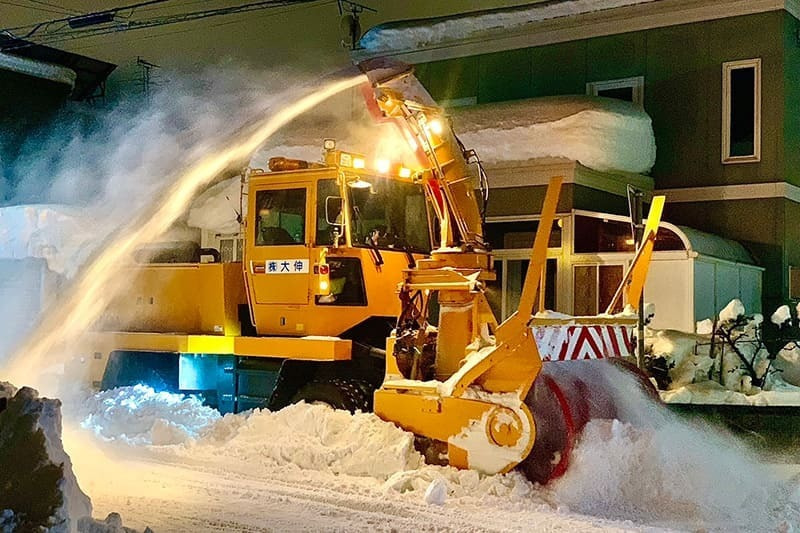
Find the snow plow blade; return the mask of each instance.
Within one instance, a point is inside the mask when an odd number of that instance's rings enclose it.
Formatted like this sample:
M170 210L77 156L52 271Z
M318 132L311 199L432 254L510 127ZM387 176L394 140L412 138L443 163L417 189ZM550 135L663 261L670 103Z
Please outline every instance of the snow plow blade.
M659 401L656 390L645 374L633 364L618 358L608 359L549 362L544 364L542 370L533 387L525 399L525 403L531 411L537 427L537 438L530 453L517 467L530 481L545 484L562 476L569 469L571 456L583 429L591 420L604 419L617 419L623 422L635 422L630 415L627 406L639 399L639 394L634 394L630 387L638 387L655 401Z

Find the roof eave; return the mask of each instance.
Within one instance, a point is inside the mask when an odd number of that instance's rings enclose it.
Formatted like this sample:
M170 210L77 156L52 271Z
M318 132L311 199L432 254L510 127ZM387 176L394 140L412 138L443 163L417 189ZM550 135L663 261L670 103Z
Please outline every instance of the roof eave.
M401 50L377 50L357 49L351 52L352 60L357 63L373 57L392 57L414 64L571 41L670 26L782 10L786 10L800 20L800 0L657 0L659 1L566 16L530 23L508 31L499 32L490 30L472 35L467 38L450 40L418 48Z

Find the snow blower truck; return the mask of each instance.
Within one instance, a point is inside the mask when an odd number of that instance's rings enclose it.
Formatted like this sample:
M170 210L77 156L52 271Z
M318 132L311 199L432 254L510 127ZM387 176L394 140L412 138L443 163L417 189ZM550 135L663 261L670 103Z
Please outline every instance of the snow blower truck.
M360 65L370 80L363 90L369 108L378 119L395 123L415 154L418 168L381 164L371 169L362 155L337 150L333 141L326 141L322 164L273 157L269 172L250 172L243 187L248 209L243 224L244 244L241 262L159 263L158 256L130 269L130 289L109 306L101 330L95 333L92 362L95 385L103 389L143 383L167 390L201 394L209 404L226 413L258 407L278 409L297 401L326 403L336 408L369 411L417 435L417 443L428 459L487 473L505 472L518 466L529 479L543 483L564 473L578 433L591 417L615 418L616 407L598 368L609 364L601 360L542 363L534 337L532 312L542 288L549 232L555 220L561 178L550 180L517 313L498 324L485 295L486 283L495 279L492 254L484 237L481 208L469 164L477 158L460 143L443 114L407 66L372 62ZM664 199L656 196L652 203L642 242L616 296L636 305L641 295ZM615 320L606 316L570 319L570 324L607 324ZM650 383L632 367L631 373L646 387ZM535 326L547 328L547 320L537 318Z

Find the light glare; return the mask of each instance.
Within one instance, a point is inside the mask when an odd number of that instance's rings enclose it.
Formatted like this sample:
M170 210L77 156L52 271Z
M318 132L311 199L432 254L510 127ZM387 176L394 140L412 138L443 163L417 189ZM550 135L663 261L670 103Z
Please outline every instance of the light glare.
M378 159L376 162L376 168L378 172L384 174L389 172L390 168L390 161L387 159Z
M432 119L428 124L429 130L433 133L437 135L441 135L444 129L441 120L437 119Z

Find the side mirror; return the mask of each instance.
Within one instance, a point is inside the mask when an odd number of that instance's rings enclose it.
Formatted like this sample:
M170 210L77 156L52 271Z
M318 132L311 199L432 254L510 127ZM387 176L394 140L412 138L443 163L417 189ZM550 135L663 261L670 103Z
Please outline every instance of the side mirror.
M343 201L342 197L334 196L327 196L325 202L325 206L326 222L330 225L342 226L343 222Z

